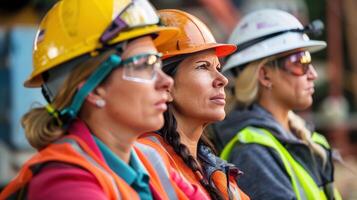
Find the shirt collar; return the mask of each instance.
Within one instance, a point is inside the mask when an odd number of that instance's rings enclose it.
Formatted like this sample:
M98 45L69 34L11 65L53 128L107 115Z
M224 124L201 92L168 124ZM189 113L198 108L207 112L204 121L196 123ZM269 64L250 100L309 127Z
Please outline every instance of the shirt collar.
M130 185L134 183L136 179L142 180L145 177L149 177L148 173L137 156L134 150L133 149L131 150L130 159L128 164L126 163L110 150L108 146L95 136L93 134L93 137L104 157L106 162L109 166L116 174L122 178Z

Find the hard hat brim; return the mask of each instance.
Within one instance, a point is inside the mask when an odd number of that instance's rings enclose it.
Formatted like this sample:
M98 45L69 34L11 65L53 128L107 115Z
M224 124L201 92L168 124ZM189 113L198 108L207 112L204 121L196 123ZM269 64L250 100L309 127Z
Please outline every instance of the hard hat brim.
M244 55L244 51L249 51L249 48L238 53L232 55L227 61L224 67L223 66L223 71L226 71L246 64L250 62L269 57L275 55L295 50L306 50L312 53L319 51L323 49L327 46L326 42L322 41L312 40L311 40L303 42L290 44L291 45L285 44L282 48L276 49L271 49L271 50L268 54L264 53L260 54L262 55L256 55L254 58L252 57L241 56ZM263 52L265 51L260 51Z
M232 44L213 43L209 44L205 44L200 46L196 46L193 48L188 48L181 50L174 51L170 51L170 53L160 52L163 53L163 59L166 59L174 56L186 54L195 53L207 50L214 49L215 49L215 53L217 57L222 58L227 56L235 52L237 48L237 46Z
M156 46L162 44L171 39L175 37L179 34L180 30L175 27L163 27L155 25L141 28L137 29L139 30L134 30L129 34L122 33L116 38L111 41L110 44L114 44L120 42L142 36L156 33L158 36L154 39L154 43ZM65 60L69 59L62 57L58 57L52 61L50 65L42 67L43 68L37 68L38 70L33 71L29 78L24 82L24 86L30 88L40 87L43 82L43 78L42 80L41 74L54 66L61 64ZM81 48L75 48L80 51L70 53L73 58L80 56L91 51L97 47L88 45L88 43L84 43Z

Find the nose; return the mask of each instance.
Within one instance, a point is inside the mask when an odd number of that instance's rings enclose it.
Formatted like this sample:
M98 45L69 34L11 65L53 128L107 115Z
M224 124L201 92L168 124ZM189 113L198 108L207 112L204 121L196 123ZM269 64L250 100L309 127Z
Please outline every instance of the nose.
M309 68L307 73L308 77L310 80L314 80L318 78L318 75L313 65L311 65L313 64L309 65Z
M228 84L228 80L222 73L217 71L216 76L216 77L213 82L213 87L215 88L219 88L223 87L223 88Z
M157 72L157 78L155 84L155 88L159 90L165 90L165 91L171 88L173 84L173 82L174 82L172 78L164 73L161 69L158 69Z

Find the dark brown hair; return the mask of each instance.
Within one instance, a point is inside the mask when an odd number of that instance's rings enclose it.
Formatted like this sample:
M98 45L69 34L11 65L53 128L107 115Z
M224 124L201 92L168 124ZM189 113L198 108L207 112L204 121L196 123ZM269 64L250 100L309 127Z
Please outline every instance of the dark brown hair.
M175 152L182 158L185 163L195 174L200 180L200 184L207 190L213 200L220 200L224 199L220 192L213 185L209 184L208 177L204 177L203 173L198 160L197 160L191 155L189 150L186 145L182 144L180 139L180 135L177 131L177 122L173 113L172 112L172 104L170 103L167 110L164 114L164 118L165 122L163 127L159 131L159 133L168 144L172 146ZM163 71L170 76L174 78L177 71L178 66L181 62L186 56L179 59L177 57L168 59L164 61ZM203 133L198 143L199 146L204 145L210 148L212 152L215 152L213 146L208 139ZM198 157L204 157L207 155L200 155Z

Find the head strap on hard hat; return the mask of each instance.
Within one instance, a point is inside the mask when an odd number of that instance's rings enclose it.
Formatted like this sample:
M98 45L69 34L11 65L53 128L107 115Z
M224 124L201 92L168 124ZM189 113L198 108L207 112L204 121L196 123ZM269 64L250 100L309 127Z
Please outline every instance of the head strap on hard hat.
M288 32L294 32L303 33L312 34L316 36L322 33L322 31L324 28L323 22L320 20L315 20L306 26L302 29L290 29L277 32L262 36L245 42L240 44L237 44L239 47L236 52L237 53L242 51L254 45L270 38L277 37L275 36L281 35Z
M44 82L41 86L41 91L43 95L47 101L49 103L53 102L54 99L60 89L65 81L69 76L72 70L76 67L82 63L83 63L91 57L91 55L87 54L81 56L66 62L55 68L49 70L41 74L44 81Z
M64 123L64 125L68 125L68 122L75 118L83 103L88 94L104 80L112 70L116 67L118 67L122 60L120 56L115 54L113 54L97 68L86 81L85 83L78 91L75 95L73 100L70 106L67 107L60 111L60 116Z

